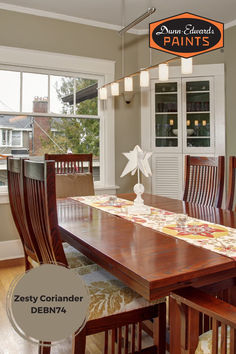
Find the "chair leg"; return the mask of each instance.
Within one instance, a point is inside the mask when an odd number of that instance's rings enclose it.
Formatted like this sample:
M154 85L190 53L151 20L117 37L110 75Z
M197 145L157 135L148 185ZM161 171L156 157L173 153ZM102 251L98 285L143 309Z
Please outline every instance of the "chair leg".
M86 344L86 328L84 328L81 332L76 335L73 336L73 340L72 351L73 354L85 354Z
M104 354L108 354L108 338L109 340L108 334L108 330L105 331L104 346Z
M157 353L161 354L165 354L166 350L166 304L161 302L158 306L158 317L154 318L153 327L153 334L154 344L157 348Z

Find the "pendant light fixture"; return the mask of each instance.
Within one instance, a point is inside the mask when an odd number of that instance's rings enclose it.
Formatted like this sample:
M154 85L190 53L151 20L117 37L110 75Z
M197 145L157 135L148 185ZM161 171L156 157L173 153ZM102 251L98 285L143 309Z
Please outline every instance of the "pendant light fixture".
M124 91L129 92L133 91L133 78L131 77L125 77L124 80Z
M148 87L149 85L149 71L145 70L141 70L140 73L140 87Z
M106 100L107 98L107 88L105 87L101 87L99 92L100 94L100 100Z
M117 82L113 82L111 85L111 92L112 96L119 96L119 83Z
M184 74L192 74L193 70L193 63L192 58L181 58L181 73Z
M159 80L162 81L168 81L169 75L169 69L168 64L164 63L163 64L159 64Z
M127 31L147 17L152 15L156 9L154 8L148 8L146 12L135 20L130 23L129 25L125 26L125 0L122 0L122 24L123 28L118 32L121 36L121 78L109 83L107 83L99 89L99 96L101 100L106 100L108 95L107 90L108 86L112 87L111 88L111 96L118 96L120 93L120 88L119 83L124 81L124 95L133 91L133 77L139 76L140 83L140 87L148 87L150 83L150 70L157 68L159 69L159 81L168 81L169 77L169 68L168 64L173 61L179 60L179 57L172 58L164 62L157 64L152 65L151 48L150 49L150 62L148 67L140 70L125 77L125 35L126 31ZM193 70L193 63L192 58L181 58L181 74L191 74ZM131 102L127 98L126 102Z

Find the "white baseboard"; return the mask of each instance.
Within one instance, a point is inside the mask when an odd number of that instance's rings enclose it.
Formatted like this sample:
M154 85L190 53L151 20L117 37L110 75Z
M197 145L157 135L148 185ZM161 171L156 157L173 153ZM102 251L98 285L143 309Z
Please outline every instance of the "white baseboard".
M0 244L0 260L4 260L11 259L19 258L24 256L23 248L20 240L12 240L8 241L1 241Z

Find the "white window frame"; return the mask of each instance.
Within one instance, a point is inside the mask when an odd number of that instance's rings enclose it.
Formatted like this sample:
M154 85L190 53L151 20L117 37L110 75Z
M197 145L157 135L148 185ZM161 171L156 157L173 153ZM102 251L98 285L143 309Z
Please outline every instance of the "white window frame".
M98 77L98 86L114 80L115 65L115 61L101 59L77 56L40 51L0 46L0 69L20 71L19 68L23 71L44 73L43 71L51 74L64 75L71 73L72 77L77 72L78 77L89 78ZM114 99L109 99L105 102L103 101L98 104L98 113L100 120L100 181L95 183L95 189L97 193L115 193L117 186L115 186L115 148L114 143L115 139L114 128ZM6 198L7 191L7 187L0 187L0 195L0 201L6 202L9 198ZM14 112L0 112L3 114L14 114ZM61 116L59 113L54 116ZM2 194L5 198L1 198Z

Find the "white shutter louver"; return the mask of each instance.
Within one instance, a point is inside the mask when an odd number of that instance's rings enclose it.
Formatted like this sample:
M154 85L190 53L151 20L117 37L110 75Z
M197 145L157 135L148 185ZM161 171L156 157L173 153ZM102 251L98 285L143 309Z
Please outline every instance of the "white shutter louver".
M183 190L182 179L183 179L182 172L183 171L182 164L182 156L178 155L168 155L170 154L163 155L153 154L153 168L152 193L155 194L172 198L178 199L182 199Z

